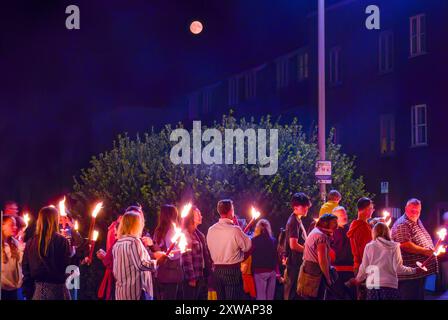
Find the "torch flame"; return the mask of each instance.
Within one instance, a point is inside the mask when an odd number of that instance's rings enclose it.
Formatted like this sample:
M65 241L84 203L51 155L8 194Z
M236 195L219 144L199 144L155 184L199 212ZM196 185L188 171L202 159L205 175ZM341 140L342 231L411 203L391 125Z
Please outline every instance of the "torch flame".
M175 233L172 238L171 241L172 243L177 242L177 241L181 236L182 232L180 227L178 227L174 222L173 225Z
M188 216L189 213L192 207L192 203L191 202L187 203L187 204L183 206L181 213L181 218L183 219Z
M180 250L181 254L182 253L186 252L187 242L187 240L185 234L183 233L181 228L179 227L174 223L173 224L173 225L175 233L171 240L172 243L174 243L178 242L177 245Z
M67 216L66 210L65 208L65 204L66 198L64 195L63 201L62 199L59 203L59 210L60 216Z
M75 219L74 226L74 230L77 231L78 231L79 227L78 221L76 220Z
M94 230L93 233L92 237L92 241L97 241L99 234L100 233L96 230Z
M390 213L389 212L385 210L385 212L384 210L382 214L386 225L389 226L390 226L390 224L392 220L390 216Z
M444 241L447 234L447 229L445 228L441 228L443 229L440 229L437 233L438 236L441 241Z
M26 225L26 227L28 227L30 219L31 219L29 213L25 213L23 216L24 221Z
M98 202L100 203L97 203L93 211L92 212L92 217L95 218L97 217L97 215L99 212L103 207L103 202Z
M255 220L259 218L261 214L260 213L260 212L253 207L251 207L251 211L252 219Z
M314 218L315 223L317 223L319 220L319 218Z
M434 251L434 256L436 256L436 257L440 255L442 253L446 253L446 247L444 246L439 246L435 252Z
M179 248L181 253L187 252L186 251L187 245L187 241L186 236L182 233L179 240L178 246Z

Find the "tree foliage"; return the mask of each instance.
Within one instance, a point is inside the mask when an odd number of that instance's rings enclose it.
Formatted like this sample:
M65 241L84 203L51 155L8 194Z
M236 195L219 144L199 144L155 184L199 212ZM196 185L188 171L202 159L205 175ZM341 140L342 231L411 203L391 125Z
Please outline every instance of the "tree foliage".
M134 139L125 134L119 136L112 149L92 158L89 168L82 170L81 175L76 178L72 198L79 200L79 210L84 211L82 204L90 204L99 198L105 202L105 222L108 223L124 210L129 204L138 202L143 206L149 226L153 227L156 222L157 212L162 204L171 203L179 205L188 200L192 200L202 210L205 228L216 220L216 203L221 198L233 198L236 208L236 213L243 217L247 215L249 206L254 204L277 226L282 225L290 212L289 199L294 192L303 191L311 196L316 211L321 203L314 173L318 154L316 135L307 138L296 118L289 124L282 124L278 121L272 122L269 115L258 122L254 120L236 119L230 115L223 117L221 123L214 123L213 127L224 133L224 129L249 128L279 129L279 166L276 175L264 176L259 174L258 165L204 165L174 165L169 158L171 147L175 144L168 139L173 128L168 125L158 132L152 131ZM343 204L349 209L349 213L354 214L356 199L366 194L362 177L356 177L354 159L342 153L339 145L332 144L331 134L327 144L327 159L333 162L333 184L329 187L338 189L343 195Z

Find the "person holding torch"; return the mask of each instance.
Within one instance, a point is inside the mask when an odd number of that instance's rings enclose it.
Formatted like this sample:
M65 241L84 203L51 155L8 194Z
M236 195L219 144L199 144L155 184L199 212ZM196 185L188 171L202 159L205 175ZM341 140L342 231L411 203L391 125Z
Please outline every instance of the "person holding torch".
M163 261L165 256L163 252L155 252L154 255L156 259L152 259L141 240L142 233L144 226L141 215L135 212L126 212L121 219L118 229L118 239L114 245L112 250L113 258L113 274L116 281L115 286L115 294L116 300L153 300L153 291L152 272L155 272L159 265Z
M179 231L179 216L177 208L173 205L164 204L161 208L159 216L158 224L154 232L154 249L167 252L168 259L165 262L157 271L156 276L156 300L177 300L182 285L183 275L181 264L181 254L179 247L174 239L176 234L176 230Z
M434 246L430 234L428 233L420 219L422 207L420 200L414 198L407 201L405 212L395 223L392 228L392 237L394 241L399 242L402 253L403 260L403 264L408 267L415 267L417 262L421 262L434 255ZM409 275L399 275L399 287L400 295L403 300L424 300L425 281L427 276L438 272L438 267L437 258L433 257L426 265L427 271Z
M243 296L243 286L241 268L241 263L244 259L244 254L250 250L252 245L251 240L243 231L240 227L235 225L233 221L234 213L233 201L228 199L218 201L217 210L220 216L219 221L209 228L207 235L207 243L214 266L214 275L218 300L242 300Z

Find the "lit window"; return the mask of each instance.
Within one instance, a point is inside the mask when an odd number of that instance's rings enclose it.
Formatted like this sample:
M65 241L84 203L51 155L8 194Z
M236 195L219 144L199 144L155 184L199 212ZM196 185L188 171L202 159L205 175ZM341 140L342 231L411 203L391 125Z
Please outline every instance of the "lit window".
M427 105L416 105L411 108L411 125L412 129L411 136L411 145L415 147L416 146L426 146L428 143L427 129L428 125L427 120Z
M391 113L386 115L381 115L380 120L380 151L382 155L394 154L396 146L395 135L395 117Z

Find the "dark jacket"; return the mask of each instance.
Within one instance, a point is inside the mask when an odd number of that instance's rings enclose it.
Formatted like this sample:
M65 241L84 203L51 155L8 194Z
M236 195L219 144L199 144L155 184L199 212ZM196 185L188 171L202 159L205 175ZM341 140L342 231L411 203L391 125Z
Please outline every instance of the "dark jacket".
M331 246L335 253L335 260L333 264L335 266L353 266L353 257L351 249L350 240L347 235L349 228L348 224L343 227L338 227L334 232L333 236L333 240Z
M26 244L23 258L22 269L24 278L23 287L24 293L27 298L31 298L35 282L42 282L56 284L63 284L66 279L65 269L70 263L70 251L68 239L59 234L55 234L50 241L47 256L40 258L38 252L38 237L36 236L32 237Z
M276 270L277 262L276 240L268 235L266 234L262 234L257 236L252 239L252 250L251 248L252 256L252 268L253 272L266 272Z

